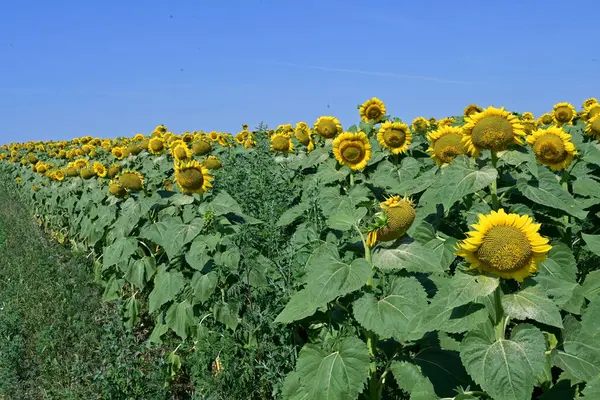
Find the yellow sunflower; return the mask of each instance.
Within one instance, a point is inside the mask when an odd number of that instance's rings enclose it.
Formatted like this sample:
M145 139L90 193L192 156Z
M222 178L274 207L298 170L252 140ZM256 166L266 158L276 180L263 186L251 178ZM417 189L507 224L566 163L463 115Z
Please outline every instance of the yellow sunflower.
M429 128L429 121L423 117L416 117L412 122L411 126L414 132L420 134L425 134Z
M353 170L360 170L365 168L371 156L371 145L367 136L364 132L360 131L356 133L345 132L338 136L333 141L333 152L335 157L340 164L348 166Z
M538 126L549 125L553 123L553 118L552 114L548 113L544 113L538 118L537 123Z
M565 124L572 125L572 121L577 115L575 108L570 103L566 102L562 102L554 105L552 115L555 123L560 126Z
M337 118L330 116L321 116L316 120L313 131L320 136L325 139L329 139L333 138L339 134L341 134L343 130L340 122Z
M212 186L211 182L213 178L210 174L208 169L203 165L195 160L192 160L188 162L176 162L175 167L175 180L180 189L184 193L196 193L201 194L209 190Z
M463 143L469 152L476 157L481 150L488 149L495 151L506 150L510 144L524 144L520 136L525 136L522 125L517 118L503 108L496 108L492 106L481 112L465 118L466 123L463 127Z
M122 198L126 196L127 194L127 190L119 183L113 180L111 180L109 184L109 193L118 198Z
M211 131L208 136L209 139L214 142L219 140L221 135L217 132L215 131Z
M392 196L384 202L380 203L381 212L375 215L376 219L382 220L383 227L374 229L368 232L366 243L368 247L373 247L377 241L384 242L396 240L403 236L413 223L415 219L416 215L413 202L409 199L398 196Z
M430 143L429 147L426 151L432 153L431 157L439 165L450 163L455 157L461 154L468 154L466 149L462 141L463 139L462 129L460 127L444 126L446 127L441 127L427 136Z
M107 174L107 170L105 166L101 163L99 162L95 162L93 165L93 169L96 175L100 177L105 177Z
M79 171L80 175L80 177L86 180L90 179L96 175L94 170L92 167L88 166L88 167L83 168Z
M385 116L386 112L386 108L384 103L379 99L374 97L364 102L360 107L359 105L359 113L362 120L366 122L370 122L371 121L376 122L380 122Z
M192 155L191 151L186 144L182 141L181 143L171 149L171 154L173 158L179 161L183 161L189 159Z
M492 211L488 215L479 214L478 224L471 225L476 229L467 233L469 237L458 244L457 255L463 257L470 264L470 268L494 274L506 279L514 279L520 282L538 270L538 264L544 261L551 247L548 243L548 239L542 237L538 232L541 224L534 224L530 215L508 214L501 208L498 212Z
M141 141L145 139L145 136L143 134L139 133L135 135L132 140L135 141Z
M595 115L595 116L588 120L585 130L586 135L594 137L596 140L600 140L600 114Z
M526 121L534 121L535 119L533 113L529 112L524 112L522 115L523 120Z
M388 149L391 153L396 154L404 153L407 151L412 139L412 134L407 124L399 122L390 122L388 121L383 123L378 131L377 138L382 147Z
M81 158L80 159L76 159L72 164L74 166L78 169L80 169L88 166L88 160Z
M564 131L561 127L556 126L552 126L545 129L539 129L533 132L526 140L532 147L537 159L540 163L548 166L553 170L563 170L567 168L572 161L574 156L578 154L575 149L575 145L570 141L572 137Z
M113 155L113 156L119 160L123 159L125 156L125 148L120 146L119 146L112 148L111 152Z
M475 104L470 104L464 108L464 116L467 117L480 112L482 111L482 108L479 106Z
M286 134L281 133L277 133L270 137L270 150L274 152L281 152L288 153L292 152L294 147L291 138Z
M149 140L148 145L148 151L153 154L158 154L162 153L165 149L165 145L164 140L160 137L153 137Z
M587 109L586 110L586 114L588 121L600 114L600 104L593 104Z
M595 98L587 98L583 103L583 108L586 109L587 109L596 104L598 104L598 100Z
M118 176L117 181L119 184L129 191L141 191L144 187L144 179L142 174L136 171L127 170Z
M73 177L78 176L79 173L77 168L75 166L69 165L64 169L64 175L68 177Z
M295 127L294 134L295 138L304 146L308 146L311 140L311 137L312 133L310 129L306 123L304 122L298 122Z
M451 117L446 117L444 118L443 118L437 122L438 127L448 126L452 125L455 121L455 119ZM473 115L475 115L475 113L470 114Z
M428 119L430 125L438 124L437 123L437 121L435 117L432 117Z
M65 177L65 175L63 171L61 170L57 170L53 172L52 177L54 180L59 181L63 181Z

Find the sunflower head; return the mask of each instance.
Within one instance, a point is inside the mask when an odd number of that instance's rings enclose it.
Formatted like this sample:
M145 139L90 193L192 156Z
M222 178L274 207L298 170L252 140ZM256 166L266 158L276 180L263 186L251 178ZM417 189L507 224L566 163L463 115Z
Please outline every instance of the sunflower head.
M501 208L498 212L494 211L487 215L479 214L478 223L472 226L476 230L466 233L469 237L458 244L457 255L463 257L470 264L470 268L494 274L506 279L514 279L521 282L527 277L536 272L538 268L538 264L544 261L551 247L548 243L548 239L544 238L538 233L541 224L534 224L531 216L515 214L507 214Z
M455 121L455 119L451 117L446 117L441 119L437 122L437 126L439 127L448 126L452 125ZM473 115L475 114L470 114Z
M64 175L68 177L73 177L78 176L79 173L77 168L73 166L69 166L64 169Z
M494 151L499 151L506 150L510 144L523 144L521 137L525 135L522 124L520 124L518 118L502 108L496 108L491 106L481 112L465 118L466 123L463 127L463 143L468 151L474 156L477 156L481 150L488 149Z
M184 142L181 142L174 147L172 148L171 153L174 159L178 161L183 161L191 158L192 154L190 149L188 147Z
M142 174L136 171L127 170L118 176L117 181L120 185L129 191L141 191L144 187L144 179Z
M211 182L213 178L210 174L209 170L202 164L194 160L186 162L177 161L175 165L175 180L180 189L184 193L196 193L201 194L209 190L212 186Z
M463 138L462 129L459 127L446 126L438 128L436 131L429 133L428 138L430 145L426 152L431 152L431 157L439 165L450 163L456 156L463 154L468 154L463 142L462 143Z
M63 171L61 170L57 170L53 172L52 177L54 180L59 181L63 181L65 177L65 175Z
M600 104L593 104L587 109L585 110L587 111L586 114L588 121L600 114Z
M381 121L385 116L386 112L386 108L384 103L379 99L374 97L364 102L360 107L359 105L359 112L360 116L363 121L368 122L372 121L377 123Z
M414 222L416 215L413 202L409 199L398 196L392 196L384 202L380 203L380 207L382 211L375 216L380 218L385 225L383 227L369 231L367 239L367 246L372 247L377 241L382 242L395 241L404 235Z
M192 133L186 132L185 132L182 137L183 142L187 143L187 144L191 143L194 139L194 135Z
M121 172L121 166L117 164L114 164L110 166L108 170L108 176L112 178L113 178Z
M575 145L571 142L571 135L566 133L561 127L555 126L551 126L546 129L539 129L535 131L527 138L527 142L531 145L538 161L543 164L548 166L553 170L563 170L567 168L572 161L574 156L578 154L575 149Z
M390 122L388 121L381 124L380 128L378 131L377 138L382 147L387 149L394 154L406 153L412 140L412 134L407 124L399 122Z
M80 170L80 177L86 180L90 179L96 175L94 170L93 167L89 166L87 167L85 167Z
M572 125L572 121L577 115L575 108L570 103L566 102L562 102L554 105L552 115L554 122L559 126L566 124Z
M122 198L126 196L127 194L127 190L119 183L113 180L111 180L109 184L109 193L118 198Z
M356 133L345 132L338 136L333 141L333 152L335 157L340 164L348 166L353 170L360 170L365 168L371 156L371 145L367 136L364 132L360 131Z
M588 136L593 136L596 140L600 140L600 114L598 114L593 117L589 119L586 125L585 132Z
M470 104L464 108L464 116L467 117L480 112L482 111L482 108L479 106L475 104Z
M523 120L526 121L532 121L532 123L535 119L533 113L529 112L524 112L522 115Z
M76 159L73 163L73 167L74 165L77 169L81 169L88 166L88 160L81 158L80 159Z
M293 143L289 135L282 133L277 133L270 137L270 150L274 152L278 152L289 153L293 151Z
M526 135L530 135L536 127L536 125L534 121L526 120L521 121L521 122L523 126L523 130Z
M99 162L95 162L93 165L93 170L97 176L101 177L105 177L107 174L107 170L105 166L101 163Z
M215 131L211 131L208 136L209 139L214 142L219 140L221 135L219 133Z
M411 126L415 133L421 134L425 134L429 128L429 121L423 117L416 117L412 122Z
M126 148L119 146L112 148L111 152L115 158L116 158L119 160L123 159L126 156L125 149Z
M222 166L221 162L217 157L213 156L209 156L204 162L204 166L208 169L211 170L215 170L221 168Z
M549 125L553 123L553 117L551 113L544 113L538 118L537 123L538 126Z
M320 136L325 139L329 139L333 138L342 132L342 127L340 122L337 118L330 116L321 116L316 120L313 131Z
M583 103L583 108L586 109L587 109L596 104L598 104L598 100L595 98L587 98Z
M164 140L160 137L153 137L149 140L148 145L148 151L153 154L158 154L162 153L165 149L165 145Z
M302 145L307 146L311 140L311 137L312 133L310 129L307 124L303 122L299 122L296 126L294 131L294 135L295 137Z

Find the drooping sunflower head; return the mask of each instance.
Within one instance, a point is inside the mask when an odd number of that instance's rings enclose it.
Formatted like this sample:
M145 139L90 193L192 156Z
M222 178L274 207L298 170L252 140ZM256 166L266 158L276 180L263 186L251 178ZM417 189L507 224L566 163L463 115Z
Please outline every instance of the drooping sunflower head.
M585 132L588 136L593 136L596 140L600 140L600 114L598 114L593 117L589 119L586 125Z
M165 149L165 145L164 140L160 137L153 137L149 140L148 145L148 151L153 154L158 154L162 153Z
M380 128L378 131L377 138L382 147L386 148L393 154L398 154L406 152L412 140L412 134L407 124L399 122L390 122L388 121L381 124Z
M96 175L100 177L105 177L107 174L107 170L105 166L101 163L99 162L95 162L93 165L93 169Z
M538 118L537 123L538 126L543 126L552 124L554 120L553 121L553 117L551 113L544 113Z
M300 123L297 123L294 131L294 135L297 140L304 146L308 146L310 142L312 133L311 130L306 123L302 122L298 122Z
M429 121L423 117L416 117L412 122L411 126L415 133L421 134L425 134L429 128Z
M171 153L174 159L179 161L183 161L189 159L192 155L191 151L186 144L183 141L176 146L172 148Z
M360 107L359 105L359 112L360 116L363 121L368 122L372 121L377 123L381 121L385 116L386 112L386 108L384 103L379 99L374 97L364 102Z
M212 186L211 182L213 178L210 174L209 170L202 164L194 160L186 162L177 161L175 165L175 180L180 189L184 193L196 193L201 194L209 190Z
M464 108L464 116L467 117L480 112L482 111L482 108L479 106L475 104L470 104Z
M88 166L83 168L78 172L80 173L80 177L86 180L90 179L96 175L96 174L92 166Z
M562 102L554 105L552 114L554 122L559 126L566 124L571 125L573 120L577 115L577 113L573 105L567 102Z
M281 133L277 133L270 137L270 150L274 152L279 152L288 153L292 152L294 147L293 143L289 135Z
M548 166L553 170L564 170L569 166L577 152L574 145L571 141L571 135L566 133L561 127L555 126L551 126L546 129L539 129L535 131L527 138L527 142L531 145L538 161L543 164Z
M222 167L222 163L221 162L217 157L213 156L210 156L204 161L204 165L207 169L212 170L220 169Z
M494 151L499 151L506 150L512 144L523 144L521 137L526 135L523 130L523 126L516 117L503 108L496 108L491 106L481 112L465 118L466 123L463 127L463 142L466 148L473 156L477 156L481 150L488 149Z
M587 109L596 104L598 104L598 100L595 98L587 98L583 103L583 108L586 109Z
M392 196L380 204L381 212L375 217L381 217L385 223L383 227L369 231L367 238L367 246L371 247L377 242L386 242L396 240L403 236L413 223L416 216L414 204L409 198L402 198L399 196Z
M119 183L113 180L111 180L109 184L109 193L118 198L122 198L126 196L127 194L127 190Z
M535 121L525 120L524 120L520 122L523 126L523 130L526 135L530 135L536 127L536 125Z
M210 142L204 139L202 139L192 144L192 150L195 155L199 155L199 156L207 154L212 150L212 146Z
M498 212L492 211L488 215L479 214L478 224L472 225L475 230L467 233L468 238L459 243L457 254L465 259L470 264L470 268L491 273L506 279L514 279L521 282L536 272L539 264L545 260L548 252L552 248L548 243L548 239L542 237L539 233L540 224L534 224L532 219L529 215L507 214L502 208Z
M65 176L69 177L73 177L78 176L79 173L77 168L71 165L68 165L64 170L64 172Z
M353 170L360 170L365 168L371 156L371 145L367 136L364 132L360 131L356 133L345 132L336 137L333 141L333 152L335 157L340 164L350 167Z
M585 110L587 111L586 114L588 121L595 117L595 116L600 115L600 104L594 104Z
M526 121L534 121L535 119L533 113L529 112L524 112L522 115L523 120Z
M144 179L142 174L136 171L127 170L118 176L117 181L119 184L129 191L141 191L144 187Z
M314 132L320 136L325 139L329 139L333 138L339 134L341 134L343 130L340 122L337 118L330 116L320 116L316 121L314 127Z
M117 164L114 164L110 166L108 170L108 176L112 178L114 177L121 172L121 166Z
M462 129L459 127L446 126L438 128L436 131L429 133L428 138L430 145L426 152L431 152L431 157L439 165L450 163L456 156L463 154L468 154L467 150L463 142L463 136Z

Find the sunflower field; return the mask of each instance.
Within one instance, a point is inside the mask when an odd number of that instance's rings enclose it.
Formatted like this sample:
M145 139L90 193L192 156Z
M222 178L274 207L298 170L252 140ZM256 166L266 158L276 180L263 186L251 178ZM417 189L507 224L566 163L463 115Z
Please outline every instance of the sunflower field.
M194 398L227 399L489 399L506 400L600 398L600 103L590 97L579 110L563 101L541 116L493 107L466 106L462 115L440 119L418 117L410 125L389 114L383 101L373 97L357 107L361 123L344 128L334 116L321 116L312 125L302 122L249 130L246 124L238 134L196 131L174 134L161 124L148 134L106 139L85 136L71 140L3 144L0 150L0 173L4 186L17 194L52 239L90 255L97 282L104 287L104 300L117 303L125 327L145 337L149 346L165 347L164 373L167 386L186 379L195 386Z

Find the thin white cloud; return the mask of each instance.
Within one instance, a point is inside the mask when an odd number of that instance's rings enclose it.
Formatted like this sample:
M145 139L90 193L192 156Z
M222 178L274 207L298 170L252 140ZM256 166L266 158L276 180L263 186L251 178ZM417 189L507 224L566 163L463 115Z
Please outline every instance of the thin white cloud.
M415 75L402 74L387 72L372 71L352 69L328 67L323 66L307 65L286 62L268 61L261 61L264 63L299 68L321 70L321 71L338 72L351 73L374 76L386 77L403 79L428 81L442 83L469 85L476 83L469 81L453 80L436 77Z

